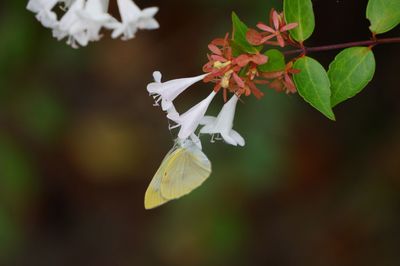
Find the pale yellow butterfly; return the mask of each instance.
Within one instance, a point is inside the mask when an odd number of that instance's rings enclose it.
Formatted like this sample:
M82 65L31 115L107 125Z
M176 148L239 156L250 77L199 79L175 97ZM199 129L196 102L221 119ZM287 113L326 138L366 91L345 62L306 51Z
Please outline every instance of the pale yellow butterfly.
M178 141L164 159L152 180L145 194L145 209L151 209L159 206L171 200L176 199L188 194L202 184L211 174L211 164L208 158L194 142L190 140L186 140L182 142Z

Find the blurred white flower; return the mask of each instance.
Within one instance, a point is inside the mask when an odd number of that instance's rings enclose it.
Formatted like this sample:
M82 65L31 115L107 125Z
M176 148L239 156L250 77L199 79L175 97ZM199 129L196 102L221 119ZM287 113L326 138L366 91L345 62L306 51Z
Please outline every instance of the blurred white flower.
M92 41L98 41L101 37L100 32L103 27L113 30L112 35L113 38L123 35L122 39L126 40L134 37L137 29L155 29L159 28L159 24L153 17L158 11L158 7L153 7L142 10L131 0L117 0L122 22L118 21L108 13L109 0L29 0L27 7L28 10L36 14L36 18L41 22L43 26L53 29L53 36L59 40L67 38L67 43L76 49L78 45L85 46ZM55 8L59 8L65 12L58 17L54 11Z
M62 40L63 38L68 37L67 44L71 45L74 49L78 47L76 43L77 42L82 45L87 44L86 38L82 32L74 32L79 20L78 15L78 11L83 9L85 4L85 0L77 0L73 2L73 3L61 19L56 27L53 28L53 37L57 38L58 40Z
M161 106L163 110L168 112L171 111L173 112L175 110L172 102L184 91L192 85L202 80L207 75L200 75L195 77L187 78L176 79L168 81L163 83L161 81L162 75L159 71L155 71L153 75L155 82L148 84L147 90L155 99L157 105L161 100Z
M100 33L101 28L107 23L115 19L107 13L108 5L108 0L87 0L85 4L85 0L75 0L66 13L59 22L58 26L53 29L53 36L60 40L67 37L67 43L76 49L78 47L77 43L82 46L86 46L89 41L96 41L101 38Z
M57 22L57 17L55 13L52 10L56 4L57 4L58 0L30 0L27 5L27 9L32 12L36 13L36 18L41 22L44 27L51 28L56 26L58 21Z
M243 146L245 145L245 141L239 133L232 129L233 125L233 122L235 114L236 106L239 98L234 94L229 101L225 103L218 116L217 117L205 116L200 123L200 124L205 126L200 130L200 134L210 134L212 135L219 134L223 139L226 143L236 146L238 145Z
M177 137L182 140L186 139L194 133L204 116L209 106L216 94L213 90L210 95L205 99L181 115L177 115L175 112L172 116L170 113L166 116L177 124L175 127L181 127Z
M152 7L142 10L131 0L117 0L119 10L122 21L120 22L116 21L108 24L107 27L113 30L112 34L112 38L116 38L122 35L122 40L128 40L134 38L136 33L138 29L146 29L150 30L159 28L159 23L154 19L154 15L158 12L158 7Z

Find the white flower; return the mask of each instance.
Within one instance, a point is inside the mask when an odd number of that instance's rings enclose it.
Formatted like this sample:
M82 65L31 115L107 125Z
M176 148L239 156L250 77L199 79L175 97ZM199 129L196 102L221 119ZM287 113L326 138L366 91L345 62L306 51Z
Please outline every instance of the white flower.
M152 7L142 10L131 0L117 0L119 10L122 22L113 22L108 24L107 27L113 30L112 38L116 38L123 34L122 40L128 40L134 38L136 33L138 29L158 29L159 25L157 21L153 18L158 11L158 7Z
M178 96L189 87L203 79L208 74L200 75L195 77L187 78L176 79L168 81L163 83L161 81L162 75L159 71L155 71L153 75L155 82L148 84L147 89L150 94L155 97L157 105L161 100L161 106L164 111L168 111L174 107L172 103L175 99Z
M108 13L109 0L29 0L26 8L30 11L36 14L36 18L41 22L43 26L53 29L53 36L59 40L67 38L67 43L76 49L78 45L85 46L91 41L98 41L101 37L100 32L103 26L113 30L112 37L115 38L121 35L124 40L133 38L138 29L156 29L160 27L158 23L153 17L158 11L158 7L153 7L142 10L131 0L117 0L122 22L118 21ZM58 17L54 11L57 7L65 13Z
M175 127L181 127L177 137L182 140L187 138L193 134L196 130L199 124L203 118L211 102L217 93L213 90L212 93L205 99L190 109L182 115L176 115L174 112L174 115L169 114L166 116L177 124Z
M236 145L244 146L245 142L243 138L239 133L232 129L236 106L239 98L234 94L229 101L225 103L218 116L217 117L205 116L200 123L201 125L205 125L200 131L201 134L220 134L224 141L231 145L238 146Z
M57 22L57 17L55 13L52 10L56 4L57 4L58 0L30 0L27 5L27 9L31 11L32 12L36 13L36 17L38 21L40 21L44 27L46 27L51 28L56 26L58 21Z
M107 13L108 5L108 0L87 0L86 5L84 0L76 0L71 6L70 8L62 18L57 28L53 30L53 35L59 40L68 37L67 43L71 45L72 47L77 48L77 43L82 46L86 46L89 41L96 41L101 38L100 33L101 28L107 23L115 19Z
M68 10L61 19L58 26L53 29L53 36L60 40L68 36L67 44L71 45L74 49L78 47L76 41L83 43L87 42L86 38L83 34L77 35L79 34L71 35L70 32L72 28L79 20L78 15L78 10L83 10L85 2L84 0L75 0L72 4Z

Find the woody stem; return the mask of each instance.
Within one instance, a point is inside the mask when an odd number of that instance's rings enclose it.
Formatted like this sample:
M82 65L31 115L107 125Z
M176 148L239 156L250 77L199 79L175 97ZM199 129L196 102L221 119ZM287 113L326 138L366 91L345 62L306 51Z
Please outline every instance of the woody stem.
M352 47L359 46L375 46L381 44L396 43L400 43L400 37L397 37L393 38L389 38L379 39L364 41L351 42L339 44L330 45L315 47L305 47L305 46L301 49L297 49L283 52L286 55L307 54L307 53L325 51L335 50L339 49Z

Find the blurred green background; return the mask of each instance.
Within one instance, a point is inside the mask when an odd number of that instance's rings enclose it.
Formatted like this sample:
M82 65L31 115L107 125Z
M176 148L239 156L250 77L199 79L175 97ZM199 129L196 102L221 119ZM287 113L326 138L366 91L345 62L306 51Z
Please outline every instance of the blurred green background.
M224 35L230 28L230 14L234 9L250 26L266 18L270 7L281 7L281 1L236 0L136 1L142 7L157 5L162 9L157 17L162 27L159 31L141 32L131 41L110 40L108 32L100 42L75 50L52 38L50 30L43 28L25 8L27 1L15 0L0 2L0 265L36 266L229 265L268 265L291 266L351 265L400 266L399 246L400 232L400 77L397 66L400 59L400 45L376 46L377 74L372 83L356 98L336 108L338 122L332 123L294 95L288 96L271 91L260 101L250 98L238 106L235 127L248 141L244 148L230 147L222 143L211 144L203 137L204 149L213 164L213 175L203 186L187 197L152 211L145 211L143 207L144 192L163 157L171 147L172 141L164 114L154 105L145 88L155 70L160 70L166 79L199 75L206 60L207 45L213 38ZM314 36L307 44L311 46L369 39L368 22L364 17L367 1L314 0L317 26ZM203 98L212 87L200 83L184 94L178 101L181 110ZM327 66L338 51L312 54ZM209 111L215 114L223 103L216 100ZM399 28L386 36L400 36Z

